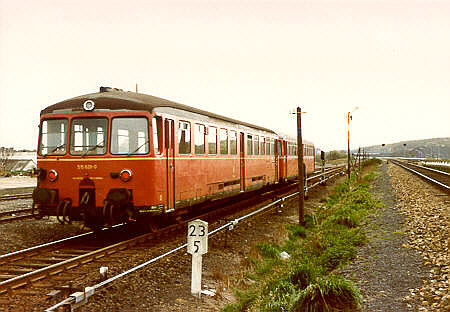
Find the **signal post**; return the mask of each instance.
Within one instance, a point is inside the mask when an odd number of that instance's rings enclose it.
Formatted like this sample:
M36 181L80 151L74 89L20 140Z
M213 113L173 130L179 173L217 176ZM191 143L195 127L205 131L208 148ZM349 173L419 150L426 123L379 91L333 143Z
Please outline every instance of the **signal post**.
M298 162L298 170L299 184L298 188L299 196L299 204L298 208L299 212L299 224L304 226L304 179L303 156L303 147L302 140L301 117L301 108L297 106L296 114L297 112L297 140Z

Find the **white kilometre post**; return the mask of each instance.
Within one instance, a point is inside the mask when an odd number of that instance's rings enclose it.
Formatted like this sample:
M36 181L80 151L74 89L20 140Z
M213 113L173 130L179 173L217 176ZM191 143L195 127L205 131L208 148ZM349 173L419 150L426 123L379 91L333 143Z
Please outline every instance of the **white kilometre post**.
M207 253L208 249L208 223L204 221L198 219L188 223L187 244L187 252L192 255L192 269L191 292L193 296L200 297L201 293L202 260L202 255Z

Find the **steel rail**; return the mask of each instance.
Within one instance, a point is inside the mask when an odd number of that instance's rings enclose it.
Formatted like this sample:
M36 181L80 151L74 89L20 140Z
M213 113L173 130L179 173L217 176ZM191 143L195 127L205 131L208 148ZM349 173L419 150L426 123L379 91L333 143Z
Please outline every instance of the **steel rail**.
M325 168L325 170L328 170L322 173L318 174L308 177L307 176L307 181L320 177L325 176L333 172L338 171L345 167L346 166L339 166L337 167L329 168Z
M441 187L442 187L448 191L450 191L450 186L447 185L428 176L418 171L408 167L398 161L391 161L395 164L413 173L422 177L428 181L432 183ZM427 168L425 169L429 169L431 168Z
M32 218L34 215L28 212L32 212L32 208L25 208L27 209L13 210L0 212L0 223L7 223L20 220ZM29 214L21 215L23 213L27 213Z
M85 233L62 239L43 244L31 247L6 254L0 255L0 265L9 262L21 259L31 254L35 254L40 252L49 247L53 247L59 244L65 243L88 236L92 235L96 232L91 231ZM108 228L104 228L100 231L107 231L111 229L111 228L115 228L123 226L125 224L118 224Z
M32 214L28 214L26 215L16 216L12 216L8 218L4 218L0 219L0 223L8 223L12 222L26 219L30 219L34 217L34 215Z
M449 173L439 170L432 168L427 167L414 164L410 163L409 165L413 166L426 170L437 173L443 175L445 175L450 176L450 173Z
M21 194L15 194L1 195L0 197L0 201L9 200L21 199L25 199L32 198L32 193L25 193Z
M31 212L32 210L32 208L25 208L23 209L14 210L4 211L0 212L0 217L7 215L16 214L27 212Z
M318 174L317 174L307 177L306 181L310 181L316 179L316 178L325 177L328 175L338 171L340 171L343 169L345 169L345 166L334 166L336 167L329 168L325 168L325 171Z

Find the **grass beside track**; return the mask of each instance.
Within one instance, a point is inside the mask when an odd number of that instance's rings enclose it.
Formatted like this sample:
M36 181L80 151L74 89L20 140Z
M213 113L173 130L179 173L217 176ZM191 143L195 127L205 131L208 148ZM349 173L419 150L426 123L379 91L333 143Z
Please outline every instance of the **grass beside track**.
M357 287L350 281L335 273L335 269L343 266L356 257L357 248L366 244L367 240L365 234L360 225L363 219L382 204L373 198L369 192L370 183L375 176L374 170L379 160L369 160L362 171L368 173L355 176L337 186L329 197L321 200L321 204L314 214L305 216L305 226L295 225L285 225L289 236L282 244L260 243L254 246L256 251L250 261L250 271L245 274L251 286L235 290L238 297L238 302L225 306L222 312L251 311L354 311L360 308L361 296ZM290 259L283 261L279 255L284 251L290 255Z

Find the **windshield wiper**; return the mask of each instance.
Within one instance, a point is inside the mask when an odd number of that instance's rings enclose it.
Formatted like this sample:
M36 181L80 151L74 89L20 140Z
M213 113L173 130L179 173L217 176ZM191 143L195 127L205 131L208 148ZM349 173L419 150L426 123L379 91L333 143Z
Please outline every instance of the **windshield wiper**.
M104 147L104 144L103 146L101 145L105 142L103 141L99 143L94 146L91 147L82 154L81 157L82 157L86 156L89 152L99 147Z
M149 138L146 142L141 145L136 149L132 152L129 152L128 155L129 156L132 154L136 153L137 151L145 145L149 143L150 139Z
M63 143L55 147L49 152L43 155L44 157L48 156L48 155L53 153L60 148L65 146L65 143Z

